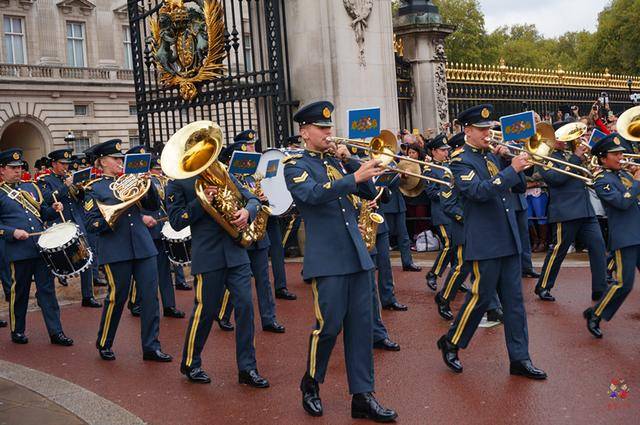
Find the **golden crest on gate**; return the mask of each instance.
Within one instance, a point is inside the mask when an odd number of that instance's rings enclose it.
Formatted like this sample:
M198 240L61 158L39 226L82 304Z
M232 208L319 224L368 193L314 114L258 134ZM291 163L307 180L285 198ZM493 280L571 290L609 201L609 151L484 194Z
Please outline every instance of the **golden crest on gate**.
M166 88L178 87L180 95L184 100L192 100L198 93L195 84L213 80L224 75L225 69L223 62L225 56L224 27L224 13L221 0L164 0L157 19L150 20L151 36L147 40L152 53L162 86Z

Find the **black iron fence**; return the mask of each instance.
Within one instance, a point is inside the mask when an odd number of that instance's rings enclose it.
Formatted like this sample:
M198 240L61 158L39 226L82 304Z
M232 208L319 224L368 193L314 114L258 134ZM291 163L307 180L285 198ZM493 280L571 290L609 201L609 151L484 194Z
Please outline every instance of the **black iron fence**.
M291 114L292 103L289 99L287 52L286 43L285 0L193 0L182 5L162 0L128 0L140 142L158 152L174 132L190 122L203 119L217 122L223 129L228 142L236 134L250 127L258 131L263 146L279 146L292 131ZM221 73L217 77L199 79L201 67L207 63L212 70Z

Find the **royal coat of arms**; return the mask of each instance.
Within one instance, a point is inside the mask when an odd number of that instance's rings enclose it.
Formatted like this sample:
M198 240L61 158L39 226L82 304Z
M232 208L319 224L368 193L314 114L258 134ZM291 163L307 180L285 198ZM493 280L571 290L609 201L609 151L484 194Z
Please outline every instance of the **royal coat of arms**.
M165 0L156 19L150 21L151 36L147 40L156 64L160 83L165 88L179 87L180 96L187 101L192 100L197 94L196 84L212 80L223 76L225 71L223 60L225 56L224 35L224 14L221 0Z

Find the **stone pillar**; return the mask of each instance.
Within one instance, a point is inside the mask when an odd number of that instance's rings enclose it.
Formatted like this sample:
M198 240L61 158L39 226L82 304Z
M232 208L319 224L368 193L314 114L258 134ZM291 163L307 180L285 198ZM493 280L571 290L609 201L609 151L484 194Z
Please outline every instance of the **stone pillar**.
M440 132L442 124L449 121L446 76L446 57L444 47L444 39L455 30L455 26L443 24L437 7L427 0L406 0L400 8L398 15L394 20L394 27L396 36L402 39L404 46L404 59L411 63L414 87L414 99L412 105L413 126L423 131L428 128L434 128L436 134Z
M291 73L291 98L300 101L300 106L323 98L332 101L336 107L334 114L335 131L336 135L348 135L347 110L371 107L381 107L381 127L394 130L398 129L398 108L393 45L393 24L390 0L356 0L353 7L346 7L343 0L287 0L286 5L286 16L289 65Z

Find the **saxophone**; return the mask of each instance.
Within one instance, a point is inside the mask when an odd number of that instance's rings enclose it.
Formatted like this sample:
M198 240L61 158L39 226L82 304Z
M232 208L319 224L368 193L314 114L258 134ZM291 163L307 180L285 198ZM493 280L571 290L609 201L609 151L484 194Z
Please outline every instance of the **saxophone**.
M377 230L380 224L384 222L384 219L382 215L375 212L374 209L369 206L369 202L365 200L361 201L360 213L358 221L358 226L360 230L363 240L368 251L371 251L375 248L377 235ZM374 199L375 202L380 198L385 188L380 188L378 193Z

